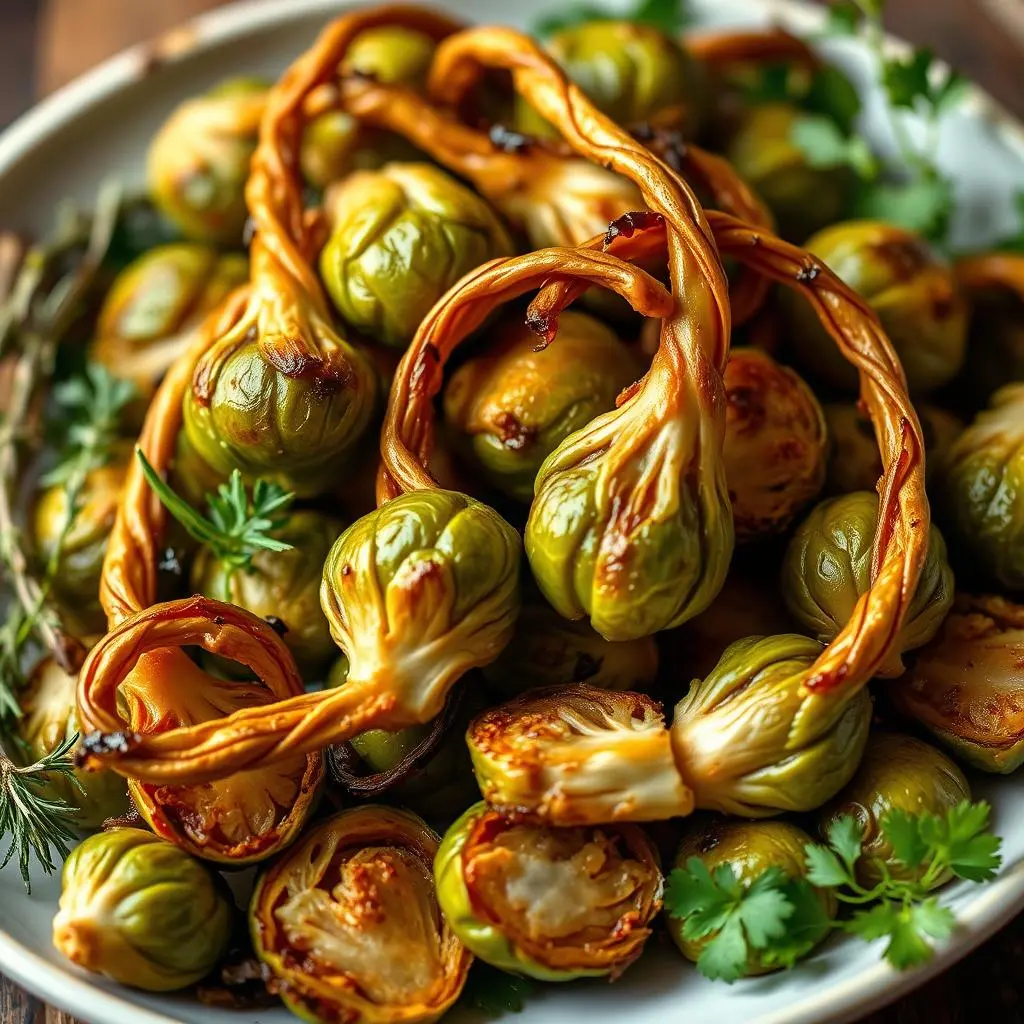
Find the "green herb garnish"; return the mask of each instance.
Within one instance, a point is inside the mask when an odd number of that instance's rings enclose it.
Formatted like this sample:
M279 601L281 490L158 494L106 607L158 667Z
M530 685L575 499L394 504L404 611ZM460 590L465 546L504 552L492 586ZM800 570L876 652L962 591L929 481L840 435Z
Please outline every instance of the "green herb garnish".
M590 21L611 19L629 21L650 25L670 35L675 35L693 22L693 14L688 0L637 0L633 7L622 13L610 10L600 5L585 3L569 5L557 13L544 16L535 22L533 30L538 36L547 37L565 29Z

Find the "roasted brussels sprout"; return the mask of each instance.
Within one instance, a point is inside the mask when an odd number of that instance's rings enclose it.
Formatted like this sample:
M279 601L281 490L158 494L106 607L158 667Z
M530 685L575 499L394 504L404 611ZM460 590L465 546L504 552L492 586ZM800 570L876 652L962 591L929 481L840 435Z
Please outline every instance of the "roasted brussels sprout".
M463 275L487 260L512 253L512 241L495 213L486 201L433 164L389 164L380 170L354 173L336 186L328 199L333 230L320 258L320 274L339 312L349 325L388 345L405 347L434 303Z
M726 155L739 174L771 208L782 236L799 244L817 230L838 220L842 214L852 182L850 171L844 167L823 168L812 166L806 154L792 140L793 129L802 115L796 107L783 103L770 103L751 107L743 115L726 149Z
M416 151L399 136L360 124L356 118L341 110L330 110L313 118L304 130L301 152L301 164L304 177L312 185L321 189L355 170L373 169L392 159L413 159ZM388 85L405 85L417 88L423 85L434 49L434 41L425 34L403 26L385 25L360 33L349 47L341 67L342 75L358 74Z
M215 249L199 244L181 243L160 246L139 257L118 275L106 297L97 319L95 334L89 348L89 359L106 367L115 376L133 381L142 399L149 399L169 366L187 349L199 324L236 287L248 280L248 262L241 254L218 254Z
M197 860L146 830L119 827L88 838L71 852L63 867L60 908L53 922L53 941L56 948L77 965L131 987L157 992L184 988L206 975L226 952L231 937L233 910L221 882Z
M547 981L564 981L587 976L620 975L641 953L661 904L662 880L656 849L638 827L628 825L602 828L555 829L506 820L480 802L469 809L446 833L434 864L439 905L454 932L475 956L498 968Z
M723 452L737 541L749 540L785 531L798 511L820 491L825 476L827 437L823 412L812 392L797 374L776 362L770 355L756 348L738 348L731 352L724 378L727 407L725 440Z
M545 458L570 434L601 414L614 408L616 396L639 376L639 368L632 353L609 328L590 316L570 311L561 314L557 338L551 346L538 350L538 337L519 318L503 324L485 352L464 363L451 377L444 394L444 417L458 444L493 486L525 503L532 498L536 474Z
M911 736L888 732L874 732L870 738L857 773L836 799L820 812L818 820L821 836L827 836L829 826L841 816L852 816L863 829L862 854L855 867L857 880L868 888L888 877L910 881L920 881L924 872L921 866L905 866L896 858L890 843L880 829L887 813L896 810L916 815L926 813L942 817L962 801L970 801L970 786L958 767L939 750ZM950 871L934 879L931 888L938 887L953 877Z
M775 589L765 585L764 571L759 567L738 566L734 563L723 587L709 608L700 615L662 637L670 653L663 659L667 664L679 666L683 684L691 678L704 678L715 668L723 652L730 644L750 636L761 635L769 636L786 632L792 625Z
M960 595L937 636L918 655L907 677L891 685L891 698L899 710L924 726L939 741L963 761L986 772L1009 774L1024 762L1024 679L1019 668L1024 660L1024 608L1001 597Z
M677 851L674 868L685 869L690 858L698 858L712 874L721 865L729 865L738 882L751 884L770 868L778 868L791 879L800 879L807 873L805 847L814 841L803 829L785 821L741 821L701 816L690 821ZM687 960L696 962L707 944L718 932L699 940L684 938L685 919L670 917L667 922L670 935ZM759 951L751 951L746 967L747 975L762 975L783 965L766 963ZM838 909L836 901L828 889L811 890L829 919L834 917ZM823 924L818 932L806 935L806 955L829 934L829 928Z
M941 475L937 504L940 519L949 536L955 554L966 573L1013 591L1024 590L1024 519L1020 519L1024 495L1024 384L1010 384L996 392L988 409L980 413L952 444Z
M436 835L414 815L384 807L366 806L332 816L309 831L293 849L275 862L259 880L250 903L250 926L256 954L274 972L285 1004L302 1019L313 1022L346 1021L355 1024L423 1024L437 1020L459 997L472 959L440 911L431 868L439 844Z
M781 592L788 611L800 628L824 643L832 640L851 617L858 600L870 587L872 568L872 547L878 523L879 498L874 492L860 491L821 501L798 527L790 543L783 562ZM945 543L939 530L932 525L929 536L928 554L915 593L899 634L877 675L896 677L904 671L901 655L926 643L936 634L953 601L953 575L947 560Z
M78 732L75 705L76 677L67 673L49 657L36 665L19 700L22 714L17 723L16 736L21 742L11 747L25 765L31 764L50 754ZM110 770L91 772L74 769L74 781L57 773L46 774L44 782L37 791L42 798L62 800L73 810L76 825L85 830L100 828L105 819L122 815L128 811L129 803L125 779Z
M251 158L256 146L260 120L266 105L267 84L255 79L240 78L226 81L203 95L179 105L152 140L147 158L147 176L150 195L156 205L189 239L240 246L247 213L244 191Z
M824 408L831 448L825 489L832 494L843 494L855 491L868 491L876 489L883 470L880 452L871 420L854 402L826 404ZM964 429L964 423L951 413L937 406L919 402L915 404L927 447L927 469L929 480L939 476L953 442Z
M378 387L375 371L363 355L319 322L309 322L315 331L319 325L324 331L316 340L319 361L313 366L301 360L295 365L281 363L282 356L264 346L255 331L238 340L229 335L205 355L183 402L185 437L190 450L218 474L226 477L237 467L248 482L260 477L277 483L304 498L327 490L338 481L340 467L353 453L370 422L376 407Z
M486 711L471 723L466 737L483 798L496 810L554 825L569 826L629 821L655 821L690 813L694 798L676 769L660 703L642 694L602 690L583 684L532 691L505 705Z
M325 671L337 654L319 598L324 563L332 545L344 528L339 521L314 511L290 512L284 525L273 532L274 539L292 545L288 551L260 550L253 555L250 568L235 569L221 561L210 548L201 548L192 564L191 581L193 591L240 606L264 618L276 618L284 629L283 638L305 678L316 678Z
M806 691L805 684L809 669L823 649L817 641L790 633L778 636L745 638L727 647L714 671L705 680L694 680L687 695L676 706L671 730L673 750L681 776L692 788L697 807L748 817L767 817L783 811L813 811L837 793L855 773L867 739L871 716L871 700L863 687L820 694Z
M565 620L538 596L526 602L521 610L512 639L496 660L481 670L488 686L503 697L512 697L534 688L582 683L606 690L642 690L653 682L658 669L658 649L654 638L649 636L630 641L612 642L605 640L584 621Z
M697 129L702 115L703 89L698 67L679 43L653 26L625 20L589 20L558 31L547 40L545 47L574 83L579 86L597 108L621 125L627 126L645 123L653 126L679 129L691 137ZM535 135L554 135L554 130L527 104L520 99L517 108L517 121L522 130Z
M61 552L54 580L54 592L66 612L70 624L85 634L102 632L106 623L99 601L99 584L107 538L113 526L127 471L128 449L118 450L115 461L90 471L86 477L70 527L67 489L63 483L58 483L42 492L36 504L32 522L35 545L41 561L47 563L60 543Z
M967 311L950 266L917 233L877 221L848 221L827 227L806 241L805 248L829 266L843 281L863 296L879 318L900 359L912 394L924 394L948 382L959 372L965 356L967 333ZM800 297L786 291L780 296L789 328L789 341L803 368L814 378L851 392L858 388L857 374L820 322L815 311Z

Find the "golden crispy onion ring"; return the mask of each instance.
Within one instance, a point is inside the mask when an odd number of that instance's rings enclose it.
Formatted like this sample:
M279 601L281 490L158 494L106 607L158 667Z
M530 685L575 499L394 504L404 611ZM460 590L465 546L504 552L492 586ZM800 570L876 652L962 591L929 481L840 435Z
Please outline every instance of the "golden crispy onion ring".
M860 599L850 620L809 671L806 689L824 692L837 688L843 693L865 684L884 660L897 637L914 593L927 550L930 514L925 488L924 443L919 421L907 393L905 377L892 346L869 305L809 253L719 212L709 212L708 219L720 251L775 281L801 292L817 313L843 354L860 372L861 394L876 427L885 472L879 482L880 514L873 550L872 587ZM648 259L664 253L665 225L651 214L628 218L589 244L631 259ZM555 280L536 297L528 314L528 323L557 324L557 314L580 294L579 286Z

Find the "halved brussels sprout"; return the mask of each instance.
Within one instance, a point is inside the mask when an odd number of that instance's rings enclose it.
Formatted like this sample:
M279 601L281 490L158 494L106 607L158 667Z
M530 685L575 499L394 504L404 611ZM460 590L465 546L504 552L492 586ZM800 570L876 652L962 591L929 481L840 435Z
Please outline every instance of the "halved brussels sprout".
M793 129L802 115L797 107L784 103L769 103L752 107L745 111L726 149L726 156L739 174L769 206L775 217L781 236L799 244L817 230L838 220L843 213L852 182L852 175L846 167L814 167L805 152L792 141Z
M654 638L650 636L629 641L613 642L605 640L583 620L566 620L538 596L526 602L521 610L512 639L495 661L481 669L488 686L503 697L512 697L531 689L580 683L606 690L642 690L653 682L658 669L658 649Z
M824 409L831 449L827 474L826 491L835 494L875 490L883 470L878 444L870 417L853 402L825 404ZM953 443L965 427L963 422L945 409L919 401L914 405L919 417L927 449L927 471L929 480L939 477Z
M338 813L311 829L295 847L271 866L258 881L250 906L250 926L256 953L274 974L287 1007L306 1021L360 1024L426 1024L437 1019L459 998L472 958L440 911L431 867L438 849L438 837L415 815L385 807L367 806Z
M900 359L912 393L923 394L948 382L958 373L964 361L967 336L967 306L957 287L951 266L920 236L900 227L876 221L850 221L830 226L807 240L804 247L828 266L849 286L863 296L879 318ZM817 379L852 392L859 386L857 374L820 322L815 311L801 297L787 290L780 296L789 326L789 339L802 366Z
M508 233L486 200L434 165L424 163L396 164L378 170L353 173L332 189L328 202L333 231L320 256L320 275L340 314L349 325L388 345L404 347L413 337L422 320L441 296L464 274L492 258L513 253Z
M45 658L37 664L30 675L26 689L18 696L22 714L17 723L16 736L21 742L12 746L12 751L27 766L50 754L78 732L76 713L76 677L67 673L51 658ZM105 819L121 816L130 809L125 779L108 769L94 772L74 769L74 781L56 773L50 773L37 791L41 798L62 800L73 810L76 825L85 830L100 828Z
M441 909L454 932L474 954L495 967L547 981L565 981L588 976L619 976L641 953L661 904L663 881L655 848L639 828L627 825L597 828L550 828L504 819L482 802L471 807L446 833L433 866Z
M71 511L68 505L68 492L63 482L50 487L38 497L32 520L34 542L41 561L47 563L60 543L61 554L54 578L54 592L66 613L69 625L85 634L102 632L107 622L99 602L99 585L107 538L114 524L127 472L129 448L118 449L115 460L88 473L81 491L71 525L67 527Z
M896 810L915 815L925 813L945 817L946 812L971 796L968 781L958 767L939 750L911 736L889 732L876 732L871 735L857 774L835 799L818 814L819 832L826 837L829 826L841 816L852 816L863 829L862 854L855 867L858 882L870 888L885 878L920 881L924 873L922 866L905 866L895 857L892 846L882 833L881 824L890 811ZM930 888L936 888L953 878L951 871L935 878Z
M214 249L200 244L180 243L157 247L140 256L118 275L105 299L97 319L95 333L89 347L89 359L106 367L114 376L131 380L144 400L149 398L172 363L187 349L199 324L232 290L248 280L248 262L242 254L220 254Z
M191 584L194 591L244 608L263 618L276 619L284 629L282 635L304 677L318 678L338 654L320 603L320 592L324 563L332 545L343 529L341 522L319 512L303 510L289 513L285 524L271 534L277 540L293 546L287 551L260 550L253 555L250 568L234 569L224 564L210 548L199 549L191 570Z
M617 395L636 380L641 371L633 354L608 327L592 317L569 310L560 316L557 337L551 345L539 350L537 336L519 317L504 323L483 353L465 362L451 377L444 392L444 416L459 445L492 485L522 502L532 499L535 478L544 459L570 434L586 425L598 415L614 408Z
M1024 383L1006 385L995 393L988 409L981 412L952 444L942 473L938 506L942 523L949 535L954 553L966 574L1014 591L1024 589L1024 453Z
M147 831L133 828L118 828L89 837L69 854L63 869L60 908L53 922L53 942L56 948L78 966L132 987L160 993L186 987L206 975L227 951L231 936L233 911L225 889L213 873L188 854Z
M830 642L849 620L859 599L871 585L873 539L878 525L879 500L877 493L860 491L821 501L798 527L790 543L783 562L781 590L786 607L799 627L822 642ZM953 602L954 586L953 574L946 557L946 545L938 528L931 526L927 557L912 601L898 635L877 675L892 677L900 676L904 669L901 655L928 642L936 633Z
M960 595L936 638L919 652L907 677L891 685L891 698L898 709L925 727L939 741L963 761L983 771L1006 774L1015 771L1024 761L1024 680L1020 667L1024 662L1024 608L1001 597Z
M150 196L158 207L190 240L241 246L243 229L248 214L244 194L251 159L256 147L259 125L266 104L267 84L257 79L242 78L225 81L211 91L179 105L153 138L147 158L147 176Z
M266 768L242 772L219 780L190 786L148 783L129 778L128 788L138 810L155 833L203 859L234 866L250 864L270 856L294 839L316 806L323 764L319 754L279 760ZM131 731L146 734L221 718L241 708L273 704L277 698L260 682L218 680L205 673L178 648L162 648L145 654L121 685L118 698Z
M655 27L632 20L588 20L556 32L545 42L548 52L598 109L624 127L644 123L654 126L681 129L688 138L695 133L701 120L703 101L703 86L698 67L678 42ZM553 135L555 130L520 98L517 104L517 123L523 131L536 135Z
M635 821L655 821L690 813L694 798L677 771L660 703L639 693L609 691L579 684L533 691L505 705L486 711L471 723L466 737L483 797L497 811L549 824L566 826Z
M689 860L696 857L713 873L719 866L728 865L740 883L751 884L770 868L778 868L791 879L803 878L807 871L805 849L814 840L802 829L786 821L739 821L708 816L702 816L689 822L676 854L674 868L685 869ZM667 924L672 939L687 959L696 963L707 944L720 933L716 932L698 940L684 938L685 918L668 917ZM752 949L746 965L746 975L761 975L778 969L783 965L766 963L761 952ZM813 898L817 899L828 918L834 918L839 908L830 890L813 888ZM805 956L830 933L826 924L816 932L802 936L806 943Z
M676 705L671 731L672 745L679 771L693 791L697 807L751 818L771 816L783 811L815 810L842 788L855 773L866 743L872 714L870 698L864 688L818 693L806 689L808 671L824 648L816 640L792 634L767 637L748 637L729 646L708 678L692 682L688 695Z
M304 176L311 185L321 188L355 170L374 169L393 159L414 159L415 149L401 137L360 124L356 118L341 110L331 110L314 117L304 129L301 152L301 164ZM360 33L352 42L341 65L340 75L362 75L384 84L423 87L435 46L434 41L428 36L413 29L398 25L384 25Z
M824 481L827 447L826 425L820 404L803 380L793 371L775 361L770 355L756 348L741 348L732 350L724 376L726 403L726 432L723 453L737 542L783 532L800 509L818 494Z

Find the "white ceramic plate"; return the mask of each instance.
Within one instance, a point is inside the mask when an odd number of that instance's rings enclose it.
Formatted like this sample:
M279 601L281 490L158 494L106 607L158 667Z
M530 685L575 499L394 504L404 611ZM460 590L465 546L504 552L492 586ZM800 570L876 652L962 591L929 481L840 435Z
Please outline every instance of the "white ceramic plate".
M277 74L312 41L319 27L343 5L336 0L265 0L219 9L154 45L126 52L46 100L0 137L0 225L44 232L60 199L69 195L88 203L106 175L141 183L143 155L150 137L175 104L230 74ZM956 885L942 893L961 923L954 937L925 968L899 975L879 960L880 949L855 942L833 942L794 971L726 986L706 981L672 949L654 948L616 985L590 981L549 987L531 999L517 1024L564 1024L582 1019L598 1024L653 1024L684 1019L688 1024L783 1024L854 1019L909 990L962 956L1024 908L1024 790L1019 779L976 779L976 794L994 804L996 829L1004 838L1005 865L999 880L986 886ZM95 1024L155 1024L174 1020L215 1024L283 1024L294 1019L283 1009L253 1012L213 1010L185 997L149 997L78 971L50 947L50 925L59 893L58 879L37 879L32 897L26 895L15 865L0 871L0 969L43 998ZM1024 184L1024 132L987 97L978 91L943 123L941 161L957 181L958 209L954 224L956 243L981 245L1013 227L1012 197ZM821 12L781 0L697 0L695 6L708 24L763 24L774 19L804 33L821 25ZM450 10L478 22L510 22L524 27L558 0L518 0L513 6L494 0L445 0ZM878 146L888 145L878 95L870 90L865 56L852 41L828 44L867 91L866 129Z

